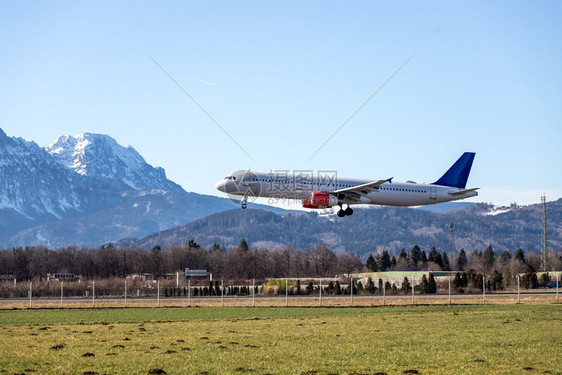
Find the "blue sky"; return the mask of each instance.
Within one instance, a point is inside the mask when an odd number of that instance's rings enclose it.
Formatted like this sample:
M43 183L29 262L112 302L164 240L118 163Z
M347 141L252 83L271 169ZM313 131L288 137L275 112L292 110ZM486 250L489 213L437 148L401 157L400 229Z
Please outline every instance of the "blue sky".
M44 2L3 1L0 5L0 126L9 136L18 136L45 146L60 135L90 132L109 134L123 145L132 145L149 163L165 167L168 177L189 191L219 195L213 184L232 171L249 168L262 171L294 169L337 170L340 176L371 179L389 178L433 183L465 150L477 153L468 185L482 187L477 201L526 204L538 202L545 192L549 201L562 197L562 125L562 3L558 1L470 1L247 2L172 1ZM151 56L252 156L253 161L154 64ZM309 161L310 156L412 55L411 60Z

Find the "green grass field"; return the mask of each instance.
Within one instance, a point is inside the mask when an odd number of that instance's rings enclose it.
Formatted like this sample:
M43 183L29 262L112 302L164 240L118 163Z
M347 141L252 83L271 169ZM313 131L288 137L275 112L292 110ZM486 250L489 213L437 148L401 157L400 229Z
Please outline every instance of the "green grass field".
M102 374L148 374L160 369L169 374L398 374L409 373L434 374L522 374L562 374L562 309L560 305L427 306L360 308L222 308L211 307L185 308L82 309L0 310L0 373Z

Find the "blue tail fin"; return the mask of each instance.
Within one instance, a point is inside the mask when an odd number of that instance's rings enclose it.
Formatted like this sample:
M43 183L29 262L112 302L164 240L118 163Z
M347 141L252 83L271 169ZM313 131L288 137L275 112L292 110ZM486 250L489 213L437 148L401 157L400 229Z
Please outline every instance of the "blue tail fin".
M433 185L437 185L461 188L464 189L466 185L475 155L475 153L471 152L465 152L449 169L439 180L433 183Z

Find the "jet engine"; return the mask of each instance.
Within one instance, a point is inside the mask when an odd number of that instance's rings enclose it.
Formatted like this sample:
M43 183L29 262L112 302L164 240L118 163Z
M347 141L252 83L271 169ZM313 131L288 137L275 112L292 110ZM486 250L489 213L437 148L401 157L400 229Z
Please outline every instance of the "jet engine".
M313 192L310 199L305 199L303 202L303 208L320 209L327 208L342 204L341 200L334 194L318 192Z

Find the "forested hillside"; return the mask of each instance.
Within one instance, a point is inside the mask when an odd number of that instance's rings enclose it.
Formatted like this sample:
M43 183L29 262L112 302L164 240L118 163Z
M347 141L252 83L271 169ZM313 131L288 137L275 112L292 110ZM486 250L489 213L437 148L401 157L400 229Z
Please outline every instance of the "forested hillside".
M149 248L155 246L177 245L192 239L206 248L216 243L227 247L236 246L244 237L251 246L272 248L286 244L301 248L322 242L338 253L348 251L364 256L382 246L395 255L403 248L408 249L417 244L425 250L435 246L441 251L450 249L450 236L449 223L454 222L454 241L456 249L484 249L490 245L497 250L522 248L526 251L540 251L542 205L504 207L501 211L485 204L477 204L463 209L438 213L411 208L383 207L356 210L353 216L342 218L334 216L319 216L313 212L280 214L258 210L243 210L237 209L213 215L197 221L151 235L142 239L125 239L116 244L122 247L138 246ZM562 199L548 203L548 244L557 250L562 244Z

